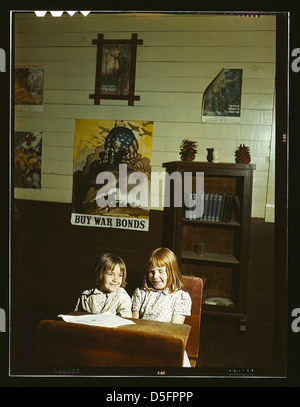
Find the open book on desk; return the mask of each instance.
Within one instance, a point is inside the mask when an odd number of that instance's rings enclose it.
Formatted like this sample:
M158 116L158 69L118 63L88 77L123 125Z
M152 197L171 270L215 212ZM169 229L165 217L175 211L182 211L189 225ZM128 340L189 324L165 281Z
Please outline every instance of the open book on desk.
M110 327L117 327L119 326L135 324L133 321L114 315L109 312L106 312L101 314L95 314L73 315L67 315L59 314L58 317L62 318L65 322L81 324L93 326Z

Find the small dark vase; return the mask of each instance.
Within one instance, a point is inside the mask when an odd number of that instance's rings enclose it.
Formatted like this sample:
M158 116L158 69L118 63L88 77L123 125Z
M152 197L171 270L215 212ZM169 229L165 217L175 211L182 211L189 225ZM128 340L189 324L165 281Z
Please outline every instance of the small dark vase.
M207 148L207 160L208 162L212 162L213 160L213 156L214 148Z

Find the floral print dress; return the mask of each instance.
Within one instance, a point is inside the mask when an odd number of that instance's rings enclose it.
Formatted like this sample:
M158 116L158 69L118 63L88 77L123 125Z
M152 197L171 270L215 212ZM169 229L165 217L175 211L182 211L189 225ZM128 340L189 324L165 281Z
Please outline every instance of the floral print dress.
M173 315L182 315L186 317L191 315L191 308L192 302L189 293L182 290L178 290L172 293L168 290L158 290L150 289L150 291L138 288L133 292L132 303L132 311L138 311L141 319L144 319L162 322L171 322ZM190 363L186 351L184 353L184 358L183 367L190 367Z

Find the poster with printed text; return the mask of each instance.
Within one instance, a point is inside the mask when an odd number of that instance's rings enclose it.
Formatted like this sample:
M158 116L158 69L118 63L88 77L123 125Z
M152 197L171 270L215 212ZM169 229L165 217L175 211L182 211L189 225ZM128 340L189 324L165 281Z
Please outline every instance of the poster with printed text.
M112 95L129 95L129 90L130 82L129 84L130 72L131 48L130 44L107 44L103 46L102 74L101 89L101 94Z
M107 227L145 231L149 230L149 204L151 178L153 125L152 121L114 120L94 120L78 119L75 124L74 147L73 182L72 207L71 221L73 225L101 227Z
M242 80L242 69L223 69L211 83L206 90L203 97L202 112L202 122L239 122L241 114L241 102Z

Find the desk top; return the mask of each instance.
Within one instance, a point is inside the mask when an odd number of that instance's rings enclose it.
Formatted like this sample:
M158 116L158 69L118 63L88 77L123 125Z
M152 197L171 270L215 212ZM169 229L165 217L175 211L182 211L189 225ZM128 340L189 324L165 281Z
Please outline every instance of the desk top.
M150 335L157 335L166 336L181 337L184 342L184 346L186 346L190 331L191 327L185 324L171 323L146 320L141 319L125 318L136 323L133 325L126 325L118 327L118 329L130 330L131 331L147 333Z
M189 325L185 324L171 323L140 319L130 318L124 318L122 319L127 319L134 322L134 324L118 326L119 327L109 328L94 326L94 328L103 328L111 330L114 329L124 331L141 333L149 335L178 337L182 339L184 343L184 347L186 346L189 335L191 328ZM84 315L88 313L83 312L75 311L68 314L70 315Z

